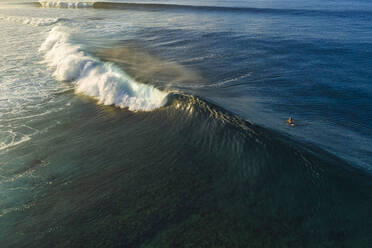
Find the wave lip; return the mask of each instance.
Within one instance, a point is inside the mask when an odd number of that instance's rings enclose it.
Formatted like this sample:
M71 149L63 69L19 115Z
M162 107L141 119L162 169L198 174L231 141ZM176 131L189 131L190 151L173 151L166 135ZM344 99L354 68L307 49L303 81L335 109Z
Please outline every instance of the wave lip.
M51 67L55 68L53 75L57 80L64 81L71 81L76 84L75 91L81 94L93 97L99 101L99 103L106 105L113 105L123 108L127 108L132 111L150 111L163 106L166 104L168 93L159 90L152 86L137 82L112 63L103 62L96 58L85 53L82 45L74 44L71 39L71 36L66 28L62 26L55 26L49 33L48 37L40 47L40 51L45 52L45 60Z
M67 1L50 1L40 0L39 3L42 8L88 8L93 7L94 2L85 2Z

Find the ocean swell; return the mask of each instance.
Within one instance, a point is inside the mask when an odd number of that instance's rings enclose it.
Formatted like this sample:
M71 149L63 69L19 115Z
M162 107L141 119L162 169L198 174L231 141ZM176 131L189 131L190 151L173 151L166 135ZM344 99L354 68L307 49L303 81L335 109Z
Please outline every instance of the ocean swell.
M371 16L372 12L369 10L359 10L347 9L343 10L323 9L314 9L272 8L243 7L233 6L222 6L204 5L180 4L144 2L121 2L99 1L73 1L69 0L61 1L56 1L38 0L40 1L32 3L44 8L84 8L105 9L126 10L130 9L151 10L149 11L158 10L181 10L204 11L223 11L258 14L263 13L285 15L302 15L314 17L315 16L331 16L344 17L349 15L358 16Z
M45 52L45 62L55 69L53 76L60 81L70 81L75 83L75 91L81 94L93 97L99 101L99 103L106 105L114 105L121 108L127 108L132 111L150 111L163 106L166 102L168 93L159 90L152 86L137 82L112 63L104 62L84 52L83 46L73 42L68 29L62 26L55 26L49 33L48 37L40 47L40 51Z

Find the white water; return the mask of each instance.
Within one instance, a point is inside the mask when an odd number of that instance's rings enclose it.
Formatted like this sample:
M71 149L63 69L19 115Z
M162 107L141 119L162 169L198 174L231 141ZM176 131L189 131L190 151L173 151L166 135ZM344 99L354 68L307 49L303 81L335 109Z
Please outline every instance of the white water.
M41 6L41 7L46 8L89 8L93 6L94 2L84 1L85 2L73 1L46 1L40 0L39 2Z
M166 102L167 94L151 86L136 82L118 67L110 63L105 63L85 52L83 45L73 42L70 33L80 32L73 25L69 28L62 26L63 22L70 19L64 17L63 10L51 9L47 12L41 9L31 15L26 11L19 11L15 9L5 9L0 12L0 20L2 27L0 41L2 45L0 52L7 55L0 62L0 75L2 79L0 86L0 152L5 154L7 150L29 142L33 139L33 136L54 125L58 125L58 120L52 121L49 126L38 127L33 121L46 117L51 113L62 111L59 107L55 109L55 94L74 88L76 93L82 94L96 98L101 104L113 105L133 111L149 111L162 106ZM46 68L42 61L46 61L50 69Z
M0 87L0 154L5 154L7 150L25 143L29 143L34 135L49 127L35 125L34 122L50 112L56 111L53 107L45 108L49 103L53 103L54 99L53 95L65 89L65 85L59 84L50 76L40 63L43 57L38 54L38 49L43 38L43 33L52 25L60 20L51 16L44 18L33 16L27 16L27 12L13 11L8 9L0 13L1 30L0 31L0 54L6 55L0 61L0 76L1 80Z
M48 37L41 46L40 51L45 52L45 60L49 66L55 69L53 76L60 81L73 81L76 85L75 92L93 97L98 100L100 104L113 105L123 108L127 108L132 111L149 111L161 107L166 103L167 93L159 90L150 85L146 85L135 81L119 68L111 63L105 63L84 52L84 45L75 44L72 40L69 29L62 26L55 26L49 33Z
M11 131L4 132L0 131L0 151L3 150L4 150L30 140L31 139L30 136L25 135Z
M0 20L5 20L18 23L30 25L35 26L48 26L53 25L57 23L62 19L58 18L41 18L22 16L0 16Z

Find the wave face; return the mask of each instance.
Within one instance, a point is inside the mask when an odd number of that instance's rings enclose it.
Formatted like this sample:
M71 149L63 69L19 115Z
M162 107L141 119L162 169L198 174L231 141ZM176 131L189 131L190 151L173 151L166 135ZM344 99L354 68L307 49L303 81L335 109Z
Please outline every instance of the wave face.
M72 81L76 83L75 91L82 94L93 97L99 101L99 103L106 105L114 105L121 108L127 108L132 111L150 111L160 107L166 103L167 93L159 90L152 86L136 82L123 71L111 63L106 63L85 53L82 46L73 43L67 28L60 26L56 26L50 31L48 36L44 43L40 46L40 51L45 52L45 60L49 66L55 68L53 75L58 81Z
M367 247L371 230L368 220L372 218L370 192L367 178L344 168L344 163L336 158L327 158L327 153L317 157L317 151L309 151L290 143L289 139L249 123L213 104L191 95L171 94L168 106L155 111L136 114L126 111L116 111L110 116L94 111L91 104L75 105L68 114L75 117L65 122L68 129L49 130L37 140L33 138L32 148L46 150L44 158L24 163L11 175L4 179L7 183L13 180L24 181L33 195L32 201L7 208L0 213L11 224L16 217L20 222L4 229L5 247L28 247L26 243L32 243L31 247L78 247L82 243L94 248L98 242L109 243L104 247L116 247L117 243L128 247L175 247L179 244L195 248L194 240L205 240L205 247L219 243L224 247L245 247L270 241L265 247L309 247L356 247ZM30 174L42 182L54 182L42 187L33 187L35 180L25 180ZM49 233L51 226L56 227L51 238L47 235L35 240L34 233ZM49 155L47 147L55 149L55 154ZM46 174L43 168L47 162L50 173ZM59 142L61 130L65 141ZM31 219L38 225L29 225ZM72 148L78 152L71 154Z

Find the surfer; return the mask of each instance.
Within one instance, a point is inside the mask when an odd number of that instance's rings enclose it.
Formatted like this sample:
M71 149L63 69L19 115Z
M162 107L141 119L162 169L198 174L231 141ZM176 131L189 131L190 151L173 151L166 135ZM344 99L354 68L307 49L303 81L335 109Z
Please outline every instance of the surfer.
M289 125L294 126L293 118L291 117L289 117L288 121L287 121Z

